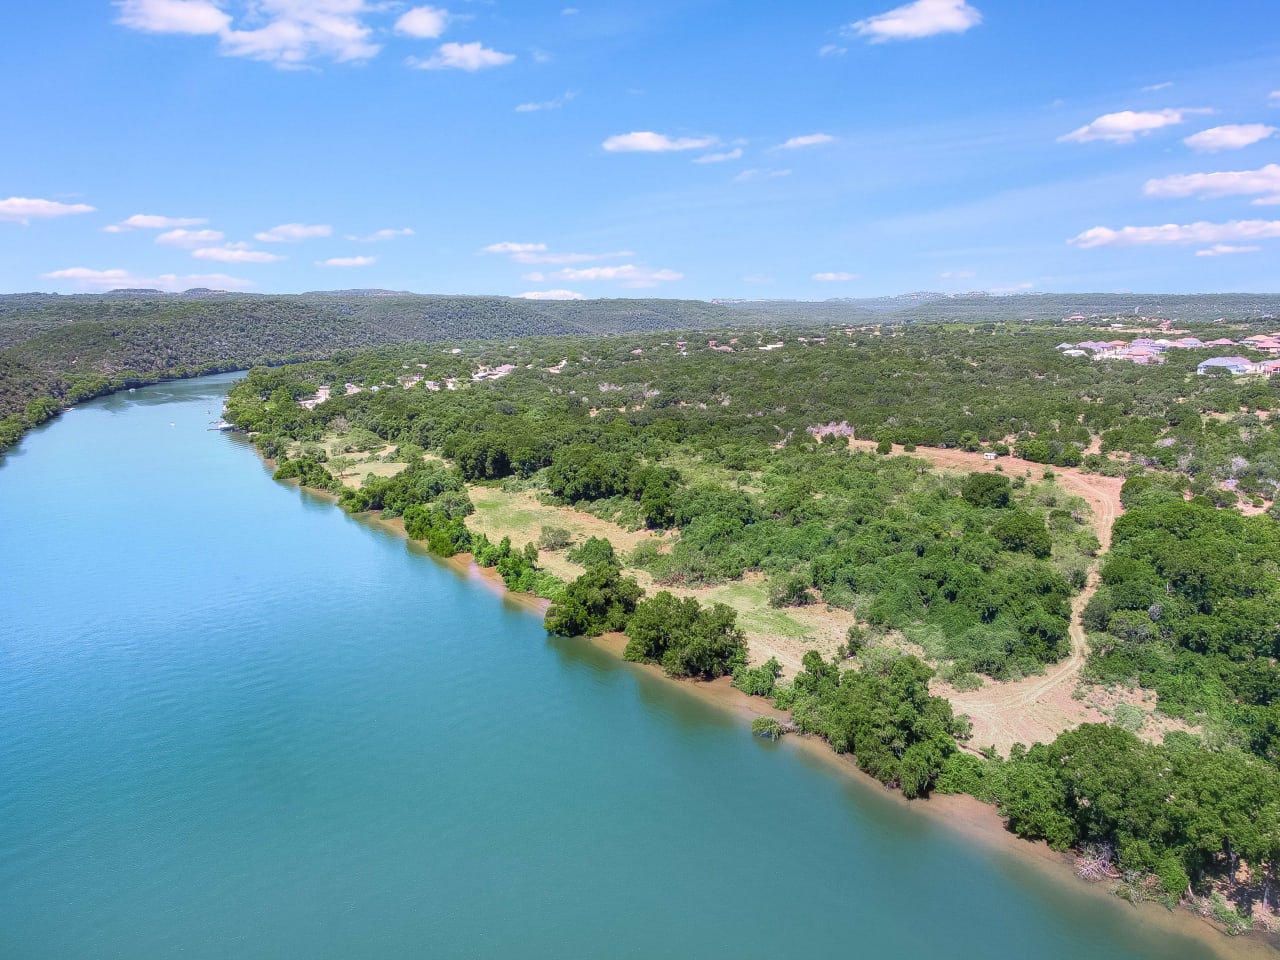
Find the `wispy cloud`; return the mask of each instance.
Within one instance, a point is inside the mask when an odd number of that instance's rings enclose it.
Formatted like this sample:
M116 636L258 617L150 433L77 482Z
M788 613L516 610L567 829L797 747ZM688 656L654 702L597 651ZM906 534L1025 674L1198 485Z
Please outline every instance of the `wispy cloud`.
M531 291L519 294L518 298L530 300L564 301L569 300L583 300L587 298L582 294L568 289L554 289L541 291Z
M523 113L536 112L559 109L577 96L577 91L569 90L558 97L545 101L528 102L517 105L514 111Z
M323 260L315 261L315 265L323 267L352 268L371 266L376 263L376 257L370 256L352 256L350 257L335 257Z
M635 256L635 251L617 251L602 253L580 253L568 252L564 253L546 252L516 252L511 255L512 261L521 264L549 264L558 265L628 257Z
M822 46L818 49L818 57L839 57L844 55L848 52L846 47L830 43Z
M613 281L627 288L646 288L683 279L684 274L668 269L656 269L630 264L604 267L568 268L552 273L548 278L570 282Z
M756 180L773 179L789 176L792 172L789 168L750 168L739 173L733 178L733 182L747 182Z
M397 238L413 236L415 231L410 228L392 229L388 228L379 230L367 235L346 235L345 240L368 243L389 241Z
M983 22L981 12L963 0L916 0L890 11L855 22L846 29L849 34L870 38L871 42L917 39L943 34L961 34Z
M491 254L507 254L530 253L546 251L548 246L544 243L529 243L505 241L487 245L481 252Z
M1185 225L1169 224L1154 226L1129 226L1118 229L1096 227L1083 232L1070 240L1071 244L1085 249L1108 246L1131 246L1228 243L1240 241L1252 241L1280 237L1280 221L1246 220L1223 223L1199 222Z
M947 271L940 274L942 279L970 279L976 277L976 272L971 270L958 270L954 271Z
M49 219L73 215L87 214L95 211L94 207L84 204L69 204L43 199L11 197L0 201L0 222L11 222L27 225L34 219Z
M1060 142L1075 142L1082 143L1101 140L1117 143L1133 143L1138 136L1143 136L1163 128L1183 123L1192 115L1211 113L1210 109L1165 109L1157 111L1124 111L1103 115L1090 123L1058 138Z
M199 259L228 263L257 264L275 263L287 259L285 256L246 248L243 244L231 244L221 247L213 247L196 249L192 252L192 256Z
M1144 185L1144 194L1153 197L1184 197L1195 196L1204 199L1238 196L1255 196L1254 205L1280 205L1280 164L1269 164L1256 170L1230 171L1176 175L1150 180Z
M210 229L194 230L183 228L178 228L159 234L154 241L158 244L188 248L197 247L219 242L224 239L223 233L219 231Z
M441 45L434 55L424 60L414 57L408 58L407 62L413 69L428 70L446 70L453 69L471 72L503 66L514 61L517 56L485 47L479 42L462 43L450 42Z
M1196 251L1196 257L1217 257L1222 256L1257 252L1263 249L1259 246L1236 246L1225 244L1217 244L1212 247Z
M186 275L164 274L152 277L134 274L124 269L109 269L103 270L81 267L73 267L41 274L43 279L70 280L82 289L103 290L122 288L151 288L169 291L179 291L194 287L208 287L226 289L243 289L255 285L250 281L222 274L202 274Z
M255 234L255 239L261 242L277 243L282 242L300 242L308 239L329 237L332 233L332 227L328 225L310 225L299 223L289 223L276 226L266 231Z
M707 148L717 144L717 138L708 136L696 137L674 137L650 131L640 131L608 137L601 145L606 152L675 152Z
M635 252L627 250L599 253L555 252L549 251L546 244L540 243L499 242L485 247L482 252L488 254L507 255L512 262L524 265L562 265L635 256ZM526 275L525 279L533 280L535 275Z
M1184 144L1196 151L1209 153L1240 149L1269 138L1277 132L1276 127L1259 123L1223 125L1211 128L1183 139Z
M838 138L825 133L816 133L814 134L791 137L776 148L782 150L791 150L833 143Z
M732 161L739 159L743 156L743 151L741 147L737 147L725 152L707 154L694 158L692 162L700 164L708 164Z
M821 272L812 274L812 280L820 282L847 282L860 279L859 273L842 272Z
M104 232L117 233L140 229L161 229L165 230L198 226L207 224L208 220L204 218L183 218L154 215L135 214L120 222L103 228Z
M1175 83L1166 81L1142 87L1142 92L1150 93L1165 90L1173 87Z

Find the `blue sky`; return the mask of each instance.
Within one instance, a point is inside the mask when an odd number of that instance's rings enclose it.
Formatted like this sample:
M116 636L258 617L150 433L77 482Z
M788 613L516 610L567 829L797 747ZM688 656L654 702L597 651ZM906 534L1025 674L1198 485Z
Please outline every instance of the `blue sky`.
M0 155L0 292L206 286L269 292L360 287L538 296L859 297L922 290L1194 292L1280 290L1280 20L1272 0L1144 0L1029 3L1024 0L814 0L801 4L716 0L443 1L430 5L366 0L53 0L5 4L0 16L0 106L8 135Z

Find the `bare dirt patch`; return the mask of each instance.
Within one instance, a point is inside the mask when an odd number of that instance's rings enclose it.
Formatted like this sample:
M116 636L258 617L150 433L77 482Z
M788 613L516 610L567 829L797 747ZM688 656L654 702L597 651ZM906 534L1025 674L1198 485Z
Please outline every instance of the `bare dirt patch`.
M1081 619L1082 611L1097 590L1099 557L1090 569L1086 588L1073 600L1070 630L1071 651L1066 660L1051 666L1044 675L1006 683L989 681L977 691L960 692L936 680L933 692L948 698L957 712L967 714L972 721L974 746L993 745L1005 755L1014 743L1050 742L1061 732L1087 722L1105 722L1109 719L1100 704L1072 698L1089 651ZM1103 551L1110 548L1113 524L1123 509L1119 498L1124 479L1087 474L1077 469L1050 467L1010 456L988 461L981 454L949 449L919 448L910 455L925 459L939 469L972 472L995 472L997 465L1010 477L1029 472L1034 478L1051 468L1061 488L1086 500L1092 511L1092 522ZM857 449L874 449L875 442L851 440L849 445ZM1154 734L1160 727L1154 721L1143 726Z

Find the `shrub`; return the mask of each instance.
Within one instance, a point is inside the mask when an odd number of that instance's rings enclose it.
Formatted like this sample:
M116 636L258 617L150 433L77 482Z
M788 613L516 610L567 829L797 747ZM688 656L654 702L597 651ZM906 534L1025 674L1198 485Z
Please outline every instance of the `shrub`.
M732 685L748 695L768 697L773 693L777 679L781 674L782 670L776 658L771 657L768 661L756 667L741 666L733 670Z
M572 534L568 529L543 525L541 529L540 537L537 542L538 549L552 552L566 548L572 543Z
M783 724L774 717L762 716L752 720L751 729L753 735L765 739L778 740L786 733Z

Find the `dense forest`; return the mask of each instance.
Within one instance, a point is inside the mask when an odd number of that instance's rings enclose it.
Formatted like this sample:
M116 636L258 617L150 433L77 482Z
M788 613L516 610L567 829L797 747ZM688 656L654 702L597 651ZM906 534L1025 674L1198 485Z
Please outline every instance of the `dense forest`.
M1081 312L1090 316L1167 316L1180 322L1201 323L1221 318L1264 325L1280 314L1280 298L1251 295L1149 296L1098 294L994 297L923 294L865 300L716 302L657 300L534 301L496 297L428 296L388 291L342 291L293 295L256 295L194 289L182 295L153 291L68 296L28 294L0 296L0 451L11 445L25 430L83 399L161 379L329 357L341 351L414 341L432 342L457 339L502 339L540 334L588 334L875 323L884 324L1056 320Z
M683 677L733 676L733 684L790 712L790 722L762 716L756 732L775 737L792 728L822 737L872 775L911 796L965 791L997 805L1014 833L1076 851L1082 874L1115 878L1129 898L1194 899L1234 930L1246 928L1251 897L1271 903L1280 848L1280 671L1280 531L1273 499L1280 484L1280 446L1270 414L1280 403L1275 381L1194 374L1201 350L1171 356L1163 367L1143 367L1062 356L1055 348L1062 331L1041 325L984 323L893 328L731 329L709 334L536 337L503 343L409 344L280 368L256 368L231 391L227 415L280 464L277 476L332 490L347 509L403 517L406 531L439 553L471 552L511 587L551 599L547 630L568 635L627 634L626 656ZM1089 724L1002 757L971 742L970 724L929 687L939 674L956 689L1035 674L1067 654L1072 601L1095 568L1101 582L1082 614L1091 639L1090 679L1154 690L1162 711L1197 728L1150 743L1121 726ZM663 533L625 554L594 538L570 551L582 574L564 581L543 568L543 551L564 549L568 539L545 527L539 544L494 543L468 526L472 493L488 484L526 491L631 529ZM784 610L816 605L853 614L855 624L833 660L811 651L790 678L774 659L754 665L734 610L670 592L739 580L763 576L771 605ZM1112 549L1103 555L1084 505L1053 483L1055 465L1126 477ZM1020 455L1043 464L1042 472L940 473L912 453L928 446ZM345 449L389 452L398 472L344 485L333 438Z

